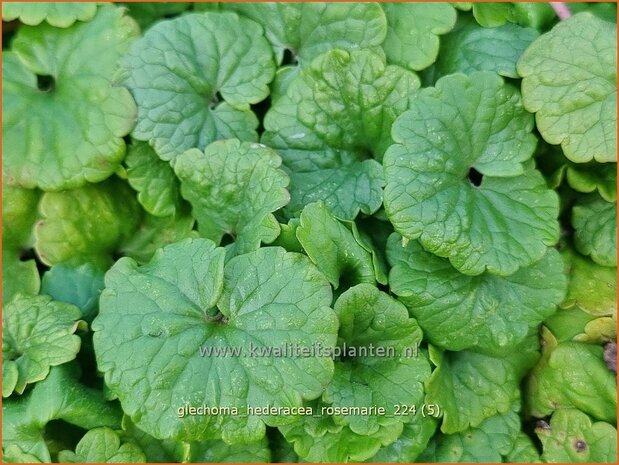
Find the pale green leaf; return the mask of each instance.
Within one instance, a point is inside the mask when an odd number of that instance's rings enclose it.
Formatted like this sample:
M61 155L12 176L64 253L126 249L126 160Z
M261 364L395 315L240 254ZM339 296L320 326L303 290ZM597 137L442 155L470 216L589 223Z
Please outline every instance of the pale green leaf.
M271 453L267 439L265 438L259 441L246 444L241 444L229 445L220 440L202 441L198 443L192 443L190 447L190 462L197 463L266 463L271 462Z
M542 457L545 462L580 463L616 463L617 457L617 431L613 425L603 422L594 422L586 415L578 410L570 409L563 409L553 414L548 427L536 427L536 432L542 443L543 449Z
M296 230L296 237L311 260L327 277L336 290L340 285L341 280L344 284L344 289L360 283L375 283L375 272L371 253L364 248L356 239L353 234L344 224L334 217L323 202L308 204L303 210L300 217L300 223Z
M388 24L386 40L383 44L388 63L399 65L412 70L421 70L435 62L439 51L439 36L448 32L455 26L457 14L455 8L448 3L382 3L386 15Z
M143 142L136 141L129 147L125 162L127 169L127 181L138 193L138 200L147 212L153 215L162 217L175 215L180 206L181 201L179 182L171 166L166 162L160 159L150 146Z
M110 263L111 255L121 242L132 235L140 221L141 213L133 192L124 182L115 177L100 184L92 184L76 189L59 192L48 192L43 195L40 205L41 220L37 223L35 231L37 253L44 263L52 265L69 261L75 265L88 261L93 261L98 264L103 265Z
M210 13L190 14L155 24L133 46L128 54L121 60L122 80L134 96L138 107L138 122L131 136L139 140L148 141L163 160L171 161L190 148L202 150L215 139L236 138L243 140L256 140L258 120L248 106L264 99L269 93L268 85L274 77L275 69L272 52L258 24L231 13Z
M531 414L537 417L544 417L557 410L569 408L576 408L600 420L616 423L617 397L617 384L616 375L609 370L603 360L603 347L577 342L562 342L558 344L547 330L544 334L545 343L543 357L530 374L527 386L527 403Z
M541 36L525 51L518 64L518 72L523 79L522 83L523 101L527 110L536 113L537 128L545 140L553 144L560 144L567 158L575 162L586 162L592 160L608 162L617 160L616 134L617 130L616 113L617 84L616 79L616 25L597 18L589 13L580 13L560 22L549 32Z
M426 448L430 440L435 433L437 428L437 421L432 417L425 418L418 414L412 418L410 422L405 424L401 435L395 442L380 449L377 454L367 461L369 463L408 463L415 462L418 457Z
M578 200L572 211L572 224L575 230L574 235L575 248L584 255L590 255L594 262L603 266L617 267L617 204L608 202L594 193L588 196Z
M18 20L22 23L31 26L35 26L45 21L52 26L63 28L69 27L76 21L89 21L95 16L97 9L97 3L75 2L3 2L2 7L2 20L7 21Z
M527 161L532 155L536 141L531 132L533 125L532 117L522 107L518 92L493 73L477 72L467 76L457 74L444 77L437 82L436 87L423 89L414 100L411 109L395 121L393 136L396 143L390 147L385 156L385 210L396 231L409 239L418 239L425 249L439 256L449 258L453 266L462 273L477 276L485 271L501 275L510 275L520 267L534 263L546 253L547 246L555 244L559 239L558 200L557 194L548 189L542 176ZM471 168L478 173L471 175Z
M58 458L61 463L144 463L146 459L145 455L139 447L131 443L123 443L122 446L118 434L111 429L106 427L92 429L86 433L78 443L74 452L66 450L59 452Z
M3 54L3 171L8 182L30 188L37 187L46 190L58 190L77 187L89 182L102 181L116 171L125 153L125 143L122 138L129 133L135 124L136 107L128 91L112 82L112 75L119 59L138 33L137 25L125 15L123 9L110 6L99 7L96 17L88 23L78 23L67 29L58 29L48 25L20 28L12 42L12 51ZM37 76L51 78L52 84L37 86Z
M3 307L2 320L3 386L5 383L5 375L10 377L6 384L13 389L3 389L3 397L7 397L14 391L18 394L22 394L27 386L43 379L48 375L50 367L63 364L75 358L80 348L81 340L75 333L80 322L81 314L78 308L72 305L54 301L48 296L18 296Z
M279 233L278 224L272 213L286 205L290 198L287 189L289 178L280 168L281 160L275 151L260 144L230 140L213 142L203 151L192 149L179 156L176 161L175 170L181 181L181 194L192 204L193 214L197 221L200 234L218 244L226 233L236 240L236 253L242 254L257 249L261 242L271 243ZM270 234L273 227L277 230L275 235Z

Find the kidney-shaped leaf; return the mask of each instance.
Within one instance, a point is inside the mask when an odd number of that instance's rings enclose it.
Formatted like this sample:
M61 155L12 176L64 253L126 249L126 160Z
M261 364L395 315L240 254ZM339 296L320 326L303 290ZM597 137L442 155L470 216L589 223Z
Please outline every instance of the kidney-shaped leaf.
M465 76L460 74L447 76L439 80L434 88L423 89L414 100L411 108L394 123L393 136L396 143L389 148L384 159L386 184L385 193L385 210L396 230L406 238L419 240L425 249L437 255L449 258L454 267L464 274L477 275L487 270L493 274L507 275L540 259L559 238L557 195L546 187L545 179L527 162L535 147L535 137L531 134L533 119L522 107L517 91L493 73L480 72Z
M338 320L330 306L332 295L328 282L306 257L277 248L266 248L231 259L224 268L225 250L206 239L189 239L160 249L148 265L139 268L132 259L123 258L106 274L106 286L100 301L100 313L93 324L95 349L99 367L104 372L107 385L119 398L124 410L141 429L158 438L173 438L181 440L200 440L221 435L226 442L247 442L264 436L265 424L273 425L290 420L286 417L246 415L245 407L300 406L303 400L319 397L333 375L333 361L327 357L295 357L291 353L275 356L275 349L285 350L286 345L334 347ZM179 408L204 406L238 408L239 415L196 415L179 418Z
M274 76L275 66L271 49L258 24L232 13L206 13L184 15L175 19L157 23L136 43L122 60L123 82L131 91L138 106L138 123L133 132L134 138L149 142L163 160L172 160L190 148L204 149L213 140L238 137L243 140L256 140L257 119L248 106L263 100L269 93L268 85Z

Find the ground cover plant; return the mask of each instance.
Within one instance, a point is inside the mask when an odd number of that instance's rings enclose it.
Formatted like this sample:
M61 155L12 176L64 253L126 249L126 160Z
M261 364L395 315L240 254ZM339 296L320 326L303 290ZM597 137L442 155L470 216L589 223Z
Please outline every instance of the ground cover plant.
M4 462L617 462L616 305L616 4L471 3L3 3L2 290L2 449Z

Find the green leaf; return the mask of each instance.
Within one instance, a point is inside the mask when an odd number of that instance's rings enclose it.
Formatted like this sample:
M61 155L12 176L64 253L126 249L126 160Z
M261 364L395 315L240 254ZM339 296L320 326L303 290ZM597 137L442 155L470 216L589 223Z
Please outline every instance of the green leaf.
M289 182L288 176L280 169L281 159L272 149L256 143L242 142L238 140L215 141L203 152L197 149L189 150L176 159L175 170L181 181L181 193L191 204L201 235L219 244L225 233L236 239L237 253L244 253L257 249L261 242L270 243L279 235L278 223L272 213L286 205L290 198L286 188ZM275 236L270 234L273 229L277 230Z
M481 26L491 28L501 26L508 22L515 22L515 14L512 4L508 2L490 2L481 4L473 3L472 8L473 14L476 20Z
M579 164L568 162L566 177L568 183L571 188L579 192L586 193L591 193L597 190L601 197L608 202L615 202L617 199L617 164L613 163L597 164L599 163Z
M28 248L32 243L32 233L33 227L37 214L37 208L40 196L38 191L9 186L6 182L2 182L2 250Z
M296 230L296 236L308 256L329 280L335 289L339 287L341 278L345 288L361 283L375 283L375 272L371 254L355 238L350 230L334 217L323 202L316 202L306 206L301 213L299 226Z
M101 269L90 263L85 263L78 266L69 266L64 264L60 264L53 266L43 276L41 289L41 293L51 296L55 300L71 304L77 306L81 311L81 317L89 321L93 319L97 311L99 295L104 287L104 273Z
M523 341L529 332L552 314L565 297L567 281L563 271L563 263L557 250L549 248L542 259L530 266L522 268L512 275L504 277L491 275L487 273L473 277L461 274L446 260L426 252L417 241L409 241L403 248L401 236L395 233L390 236L387 246L388 259L393 266L389 275L390 288L408 308L410 313L417 319L427 338L432 344L454 351L476 347L490 353L503 351Z
M384 446L391 444L403 433L403 423L398 422L382 428L374 435L362 435L354 433L349 427L336 423L333 416L314 415L316 416L304 416L303 420L279 428L288 442L294 444L294 450L304 461L318 463L342 463L364 461L371 458ZM316 403L312 405L316 412L320 413L322 408L329 407L321 403Z
M216 139L237 138L244 140L256 140L258 120L248 106L264 99L269 93L268 85L274 77L275 69L271 50L258 24L230 13L185 14L177 19L159 22L149 29L142 38L135 42L129 53L121 60L122 80L134 96L138 107L138 122L131 136L139 140L148 141L163 160L171 161L190 148L203 149Z
M119 247L122 254L131 258L141 265L149 262L156 251L162 247L190 237L198 237L198 233L193 230L195 219L187 212L183 211L174 216L162 217L158 217L146 214L141 224L131 237L124 241Z
M541 461L540 455L535 445L530 437L524 432L520 431L516 437L514 447L504 458L505 458L504 462L509 463L540 463Z
M76 21L90 21L95 15L97 11L97 3L71 2L8 2L2 4L2 21L12 21L17 19L22 23L31 26L35 26L45 21L52 26L63 28L69 27Z
M47 423L53 420L61 420L84 429L90 429L106 426L119 429L122 411L115 405L104 401L100 391L85 387L78 382L79 373L76 365L71 363L52 368L45 380L37 383L31 391L18 399L10 398L3 401L2 436L3 449L18 445L24 453L33 455L43 462L50 462L50 454L43 435Z
M128 134L135 124L136 107L128 91L111 81L118 60L138 33L137 25L125 15L123 9L104 5L98 9L96 17L88 23L79 23L67 29L58 29L48 25L20 28L12 42L12 51L3 54L3 171L9 183L31 188L38 187L44 190L59 190L81 186L88 182L100 182L116 171L125 153L125 144L122 137ZM52 81L48 86L44 78Z
M160 439L203 440L221 435L226 442L249 442L264 437L265 424L273 426L291 419L284 416L244 415L245 407L300 406L303 400L319 397L334 372L332 359L318 356L295 358L288 354L278 357L265 351L277 347L281 350L288 344L307 347L319 344L326 348L334 346L337 320L329 306L332 296L329 284L306 257L277 248L266 248L231 259L224 268L225 251L206 239L189 239L165 247L157 253L148 265L138 268L133 260L126 258L119 260L106 275L106 287L100 299L100 313L93 323L95 350L99 367L105 374L106 384L120 400L124 410L142 430ZM179 408L202 406L239 408L239 415L189 415L179 418ZM206 351L229 351L241 350L241 355L228 352L228 356Z
M441 352L431 347L430 356L436 367L426 387L426 402L439 405L443 415L441 431L448 434L462 432L469 428L479 428L483 421L498 414L505 414L509 412L513 403L520 400L519 384L514 367L508 359L496 358L468 351L454 352Z
M127 169L127 179L132 188L138 191L138 200L147 212L153 215L162 217L175 215L180 206L181 201L179 181L169 163L162 161L148 144L136 140L129 148L125 162Z
M265 30L265 34L273 48L277 62L281 65L286 50L293 53L296 61L303 66L310 63L317 56L334 48L350 51L361 49L378 49L385 37L387 27L385 16L379 5L375 3L337 3L321 2L299 3L292 2L272 3L232 3L225 2L220 5L222 9L235 11L261 24Z
M502 76L513 78L519 78L516 69L516 63L526 48L540 35L535 29L522 27L514 24L506 24L502 26L490 28L479 27L473 20L466 20L459 23L456 29L441 39L442 48L434 69L438 77L459 72L467 74L477 71L492 71Z
M104 427L91 430L86 433L78 443L74 452L66 450L60 452L58 458L61 463L145 463L146 457L140 448L134 444L128 443L121 444L119 436L110 428Z
M593 261L603 266L617 267L617 204L608 202L597 195L593 194L578 200L572 211L572 224L575 230L574 239L576 249L584 255L590 255Z
M43 262L51 265L67 262L76 265L89 261L104 265L109 263L111 254L123 240L131 236L140 221L140 210L132 190L123 182L115 177L103 183L90 185L76 189L59 192L48 192L43 195L39 208L42 219L37 223L35 231L37 253Z
M159 440L148 434L136 427L127 415L124 415L122 419L122 432L121 439L132 443L138 446L145 454L147 463L168 463L172 462L179 463L183 463L189 461L191 444L184 442L169 440Z
M586 415L578 410L570 409L563 409L553 414L548 427L536 427L536 432L543 445L543 458L545 462L566 463L615 463L617 458L617 432L615 427L608 423L602 422L594 422Z
M508 455L515 445L520 429L520 421L516 413L511 411L505 414L493 416L487 419L477 427L456 434L436 436L427 448L418 459L419 462L451 463L455 462L468 463L502 463L502 458Z
M395 142L385 154L385 210L396 231L409 239L418 239L425 249L441 257L449 258L453 266L463 274L477 275L487 271L494 274L511 275L520 267L534 263L546 253L547 246L555 244L559 239L558 200L556 193L548 189L542 176L527 161L532 155L536 141L531 132L533 125L532 117L522 109L518 92L493 73L477 72L467 76L458 74L444 77L436 83L436 87L423 89L414 101L411 108L396 121L392 132Z
M439 51L439 36L448 32L453 28L456 22L457 15L454 7L447 3L382 3L388 23L387 35L383 46L388 62L413 70L421 70L435 62Z
M546 331L544 335L545 345L543 357L530 374L527 387L527 402L531 414L540 418L549 415L554 411L569 408L576 408L600 420L616 423L617 393L617 383L615 375L607 367L603 359L603 347L577 342L567 342L557 343L551 334Z
M171 15L179 14L189 9L192 3L188 2L122 2L120 4L127 8L130 16L135 19L140 26L142 30L144 30L151 26L156 21L165 19Z
M377 454L367 461L369 463L413 463L426 448L430 440L435 433L437 428L437 421L432 417L424 418L418 414L412 418L411 422L405 424L402 434L395 442L380 449Z
M411 420L412 414L398 415L395 406L404 403L421 406L424 396L423 383L430 377L430 366L426 356L419 353L418 346L423 336L415 320L409 317L406 308L396 300L369 284L363 283L351 288L340 296L336 302L334 308L340 320L339 345L343 352L342 358L336 363L334 378L323 396L325 402L337 408L349 408L374 406L383 408L385 413L381 415L342 415L342 421L335 421L349 426L352 432L365 436L376 435L381 428L400 422L406 423Z
M3 250L2 257L2 298L4 302L9 302L16 294L26 294L35 295L39 293L41 281L35 260L22 261L18 253L11 250Z
M616 100L617 96L616 67L616 25L597 18L588 13L580 13L560 22L549 32L541 36L525 51L518 64L518 72L523 78L522 84L523 100L526 110L536 113L537 128L545 140L553 144L560 144L567 158L578 163L594 160L601 162L617 161L616 132Z
M4 306L2 314L3 331L2 340L3 364L3 397L8 397L14 391L19 394L23 393L27 385L42 380L48 375L50 367L62 364L74 359L80 348L80 338L74 334L80 323L81 312L75 306L53 301L49 296L18 296L8 304ZM5 380L5 373L12 379Z
M17 445L14 444L8 447L3 448L2 459L3 463L42 463L40 459L36 456L31 454L26 453Z
M291 203L288 208L294 215L310 202L323 200L337 218L353 220L360 210L369 215L381 207L383 182L381 166L377 161L368 158L372 156L380 160L385 150L392 142L390 131L393 122L407 107L420 82L414 74L397 66L387 65L381 56L366 50L349 53L341 50L334 50L318 57L291 82L285 96L278 97L265 117L262 142L278 150L291 177Z
M231 446L220 440L204 441L197 443L192 443L191 448L191 458L190 462L199 463L267 463L271 462L271 454L266 437L262 440L248 444L238 444Z

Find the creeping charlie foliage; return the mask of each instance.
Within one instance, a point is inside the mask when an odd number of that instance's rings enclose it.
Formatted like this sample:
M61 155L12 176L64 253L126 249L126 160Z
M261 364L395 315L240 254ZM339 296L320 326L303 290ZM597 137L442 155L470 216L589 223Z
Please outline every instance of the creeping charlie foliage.
M4 463L617 463L617 70L616 2L2 2L2 458Z

